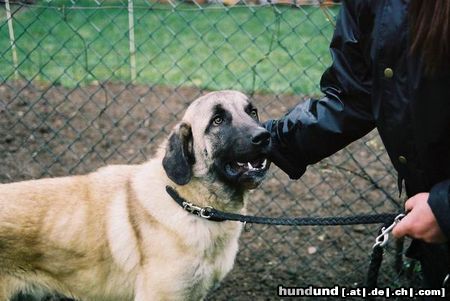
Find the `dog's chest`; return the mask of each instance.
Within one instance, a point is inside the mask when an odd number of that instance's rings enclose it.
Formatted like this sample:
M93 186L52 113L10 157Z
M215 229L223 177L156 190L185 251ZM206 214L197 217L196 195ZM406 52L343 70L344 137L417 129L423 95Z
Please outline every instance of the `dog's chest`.
M194 272L207 283L208 288L211 288L224 278L227 273L232 269L238 249L238 240L241 229L241 225L233 222L227 222L228 224L223 231L218 231L218 233L210 232L212 234L203 236L203 243L199 241L199 251L203 250L203 255L198 257L199 261L196 266L197 270ZM202 244L209 240L208 244Z
M173 286L174 291L181 292L182 300L199 300L205 297L208 291L224 278L228 272L232 269L238 248L238 239L241 229L239 224L231 222L226 222L230 224L216 225L207 225L205 228L204 223L194 224L184 230L181 234L184 239L181 244L178 241L178 252L164 252L172 258L165 258L164 265L170 267L169 271L173 272L171 279Z

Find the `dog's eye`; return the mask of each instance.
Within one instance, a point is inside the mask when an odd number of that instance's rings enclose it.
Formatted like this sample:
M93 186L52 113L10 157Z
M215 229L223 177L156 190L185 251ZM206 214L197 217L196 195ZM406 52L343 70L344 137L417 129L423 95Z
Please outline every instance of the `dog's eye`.
M221 124L222 122L223 124L223 118L220 116L216 116L215 118L214 116L213 123L216 127L217 126Z
M258 119L258 113L257 109L252 109L250 112L250 116L255 119Z

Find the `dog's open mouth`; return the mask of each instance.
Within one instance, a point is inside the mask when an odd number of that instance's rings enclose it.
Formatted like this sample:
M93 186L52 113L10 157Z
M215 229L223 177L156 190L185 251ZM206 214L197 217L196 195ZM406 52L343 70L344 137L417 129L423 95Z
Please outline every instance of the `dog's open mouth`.
M234 161L229 163L225 165L226 172L230 174L230 175L235 176L247 173L256 173L265 171L268 167L269 164L267 159L263 157L261 157L248 161L242 162L238 161Z
M270 166L270 162L267 158L262 155L255 158L243 158L231 161L224 165L225 177L234 182L239 184L242 188L251 189L256 188L263 179L267 172Z

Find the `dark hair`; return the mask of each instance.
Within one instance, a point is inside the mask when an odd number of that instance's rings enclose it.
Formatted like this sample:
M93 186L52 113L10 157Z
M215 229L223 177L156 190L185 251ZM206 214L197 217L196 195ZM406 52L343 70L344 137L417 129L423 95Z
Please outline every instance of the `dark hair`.
M411 42L410 46L411 54L420 56L423 61L426 74L430 75L444 68L450 68L450 0L411 0L409 7L409 22L410 26Z

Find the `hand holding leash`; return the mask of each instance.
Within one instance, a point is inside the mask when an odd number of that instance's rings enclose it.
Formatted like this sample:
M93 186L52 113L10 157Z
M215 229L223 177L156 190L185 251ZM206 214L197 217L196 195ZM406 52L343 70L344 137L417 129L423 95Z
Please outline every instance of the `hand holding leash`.
M438 222L428 202L430 197L429 193L423 192L425 193L418 193L407 200L405 204L405 210L409 214L393 229L392 234L398 238L406 236L429 243L442 243L448 240L442 231Z

